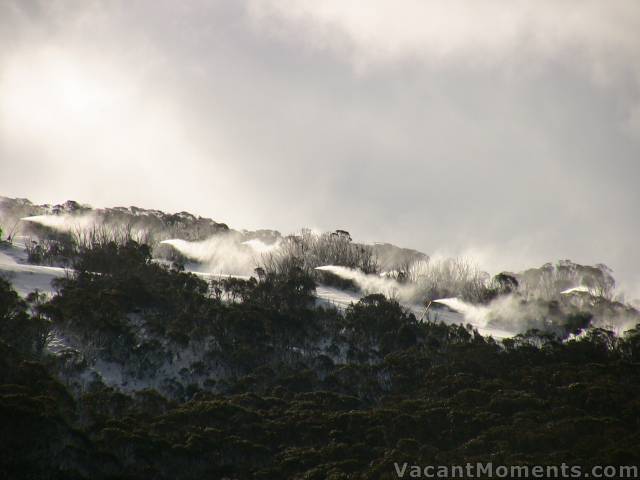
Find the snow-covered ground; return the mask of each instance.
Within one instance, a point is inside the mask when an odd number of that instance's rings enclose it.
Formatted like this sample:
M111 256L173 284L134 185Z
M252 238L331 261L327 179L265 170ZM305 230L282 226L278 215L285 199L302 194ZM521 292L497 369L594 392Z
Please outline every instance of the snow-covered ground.
M56 278L63 277L69 273L67 269L56 267L33 265L27 263L27 254L23 245L18 243L10 245L0 245L0 275L4 278L11 282L14 288L20 295L24 297L29 293L37 289L41 292L52 293L53 289L51 285L51 281Z
M593 295L596 293L593 290L585 286L579 286L571 288L569 288L559 293L563 294L580 293L588 293Z
M318 303L321 305L327 305L334 306L339 309L344 309L351 305L351 303L357 303L363 295L356 292L348 291L322 285L318 285L316 288L316 294L318 298Z

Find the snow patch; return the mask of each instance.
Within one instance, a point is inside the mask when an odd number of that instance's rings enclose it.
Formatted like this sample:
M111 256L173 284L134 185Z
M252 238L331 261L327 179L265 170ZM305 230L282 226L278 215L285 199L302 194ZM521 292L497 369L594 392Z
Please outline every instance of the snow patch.
M7 279L11 283L18 294L24 297L35 290L51 294L53 293L53 289L51 285L51 281L56 278L65 277L70 271L61 267L42 266L19 263L26 260L26 253L17 246L12 245L7 248L0 249L0 275Z

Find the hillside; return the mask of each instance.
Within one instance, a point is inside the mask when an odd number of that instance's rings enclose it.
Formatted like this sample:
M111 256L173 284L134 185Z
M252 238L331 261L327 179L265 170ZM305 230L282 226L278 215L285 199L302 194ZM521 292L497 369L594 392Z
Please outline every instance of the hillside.
M272 231L236 231L210 219L134 208L95 210L70 201L60 206L36 206L25 200L3 199L0 295L0 407L5 424L0 471L7 478L397 478L394 463L446 465L490 460L497 465L619 465L639 462L640 314L631 306L615 299L615 281L605 265L587 266L567 261L490 277L462 259L434 260L422 253L389 245L368 245L354 242L347 231L285 235Z

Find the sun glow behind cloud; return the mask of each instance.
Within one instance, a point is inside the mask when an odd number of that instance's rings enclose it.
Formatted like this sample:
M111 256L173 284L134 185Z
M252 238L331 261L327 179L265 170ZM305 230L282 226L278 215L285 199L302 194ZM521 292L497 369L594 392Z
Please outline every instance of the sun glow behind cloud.
M0 105L4 127L16 134L31 136L35 135L48 137L59 134L66 130L86 128L90 125L107 121L126 100L125 91L116 79L101 77L87 65L62 52L46 48L31 54L15 56L6 68L0 86L4 100Z
M191 164L203 164L203 156L194 145L175 105L144 74L144 69L138 70L124 62L122 66L106 57L96 58L94 53L71 48L42 47L15 53L0 72L0 133L7 158L23 158L49 166L48 182L64 182L80 189L77 193L70 190L67 195L96 198L95 192L99 182L99 191L104 190L107 182L114 182L111 187L130 195L124 202L142 201L136 198L141 178L150 183L166 182L167 172L174 168L177 160ZM104 203L114 202L105 196Z

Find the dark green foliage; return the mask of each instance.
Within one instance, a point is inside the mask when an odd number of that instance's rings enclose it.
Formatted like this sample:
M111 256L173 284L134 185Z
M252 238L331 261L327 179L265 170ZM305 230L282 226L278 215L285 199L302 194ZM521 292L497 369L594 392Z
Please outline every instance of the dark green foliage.
M640 462L640 335L637 328L621 338L604 329L591 329L578 341L561 342L553 335L535 329L499 344L467 327L421 322L395 302L380 295L369 295L343 313L313 306L313 277L294 265L286 271L260 272L256 280L225 279L208 284L197 276L154 264L146 247L132 242L121 245L100 245L81 254L77 275L58 281L59 294L44 304L38 296L22 302L6 282L0 283L0 412L3 428L0 444L0 478L182 479L395 478L394 461L428 465L491 461L495 464L631 464ZM204 354L185 368L173 394L142 388L132 393L97 382L72 395L55 377L68 381L60 365L64 359L40 356L36 346L47 320L82 339L83 352L150 375L174 353L190 351L197 346ZM569 324L577 330L588 320L576 314ZM211 364L223 364L227 376L214 375ZM141 338L139 327L150 333Z
M30 315L28 311L28 306L26 302L18 296L16 292L11 288L11 284L0 277L0 337L9 345L17 350L25 356L31 356L39 354L44 346L48 330L48 324L44 319L37 315Z
M409 461L421 464L447 464L490 460L507 464L535 464L561 461L584 465L640 461L637 452L640 370L618 359L596 365L582 362L559 344L554 350L502 351L498 346L470 340L449 345L448 352L431 355L423 349L411 348L386 359L380 369L353 365L351 373L336 371L343 381L321 383L312 370L306 383L295 382L283 371L272 371L272 390L261 394L243 393L224 395L200 394L185 404L170 404L157 398L150 404L104 389L80 400L81 404L93 409L87 424L93 448L104 451L93 461L117 460L119 471L135 478L187 478L231 476L237 478L328 478L339 473L354 478L392 478L394 461ZM366 400L364 382L374 382L385 371L392 388Z
M227 278L212 282L212 288L221 295L223 291L234 302L239 301L243 303L279 311L284 310L294 310L306 307L313 301L315 290L315 284L312 275L295 264L283 272L269 272L259 269L259 281L254 278L247 280L236 278Z
M328 271L318 270L314 270L313 274L315 279L318 283L343 290L359 291L360 289L354 281L350 279L346 279Z
M194 275L174 270L170 270L151 261L149 248L132 241L124 245L112 243L85 251L76 264L76 273L74 277L58 279L56 285L60 292L45 308L46 313L56 322L62 324L87 337L95 336L101 332L121 335L124 340L131 335L127 314L146 313L151 327L163 332L180 331L187 336L197 325L203 312L211 303L207 297L207 283Z
M151 262L151 252L148 245L138 243L132 240L122 244L111 242L91 246L82 250L80 255L74 266L75 270L81 273L92 273L115 274L122 273L129 269L139 269L147 265Z
M26 244L27 258L30 263L41 265L55 265L70 266L78 254L78 248L71 234L52 231L46 227L32 226L31 230L45 230L46 234L41 233L38 240L29 240Z
M492 300L498 296L511 294L517 292L519 285L518 281L513 274L503 272L494 276L486 290L483 300L485 302Z
M110 472L112 461L106 460L94 449L90 439L74 425L78 423L75 413L76 403L63 386L53 378L43 363L26 360L23 353L6 344L5 331L0 339L0 420L2 427L0 438L0 478L15 479L65 479L88 478L98 475L103 477Z

